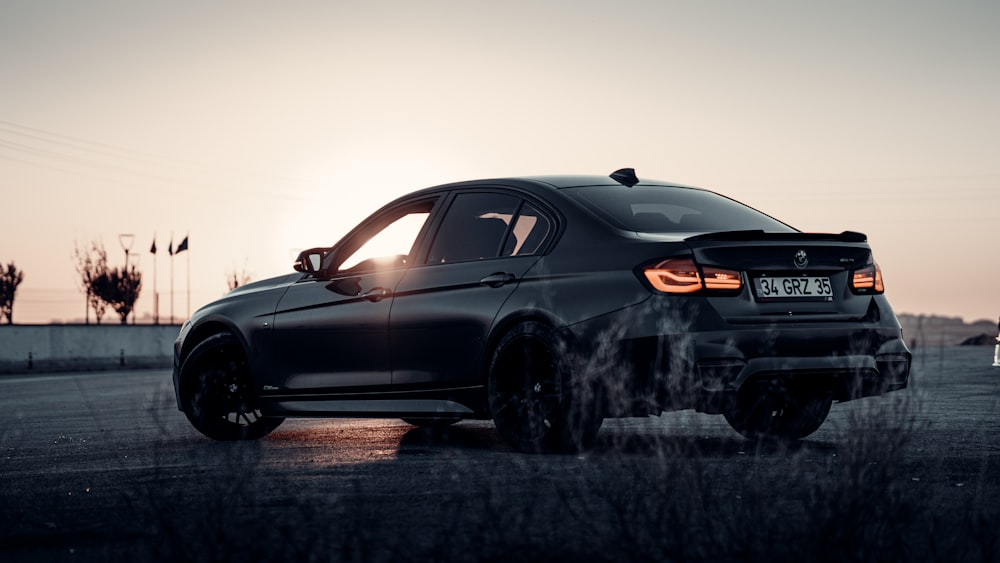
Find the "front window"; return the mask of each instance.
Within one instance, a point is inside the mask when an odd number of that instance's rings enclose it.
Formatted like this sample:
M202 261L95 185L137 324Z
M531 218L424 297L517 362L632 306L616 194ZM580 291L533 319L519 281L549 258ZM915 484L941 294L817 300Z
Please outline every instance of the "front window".
M769 232L796 232L793 228L759 211L721 195L702 189L658 186L638 186L628 189L604 186L589 186L566 189L565 191L612 225L623 230L653 233L683 233L758 230Z
M413 251L418 237L430 213L433 202L427 202L397 210L384 215L367 229L351 239L338 252L339 256L347 255L335 270L339 272L350 270L358 272L369 271L384 267L400 267L406 265L406 261Z

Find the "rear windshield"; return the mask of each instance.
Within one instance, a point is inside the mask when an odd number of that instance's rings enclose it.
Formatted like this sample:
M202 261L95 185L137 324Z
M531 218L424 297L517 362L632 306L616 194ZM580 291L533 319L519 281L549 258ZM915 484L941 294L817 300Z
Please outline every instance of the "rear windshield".
M624 188L604 186L585 186L563 190L614 226L626 230L654 233L716 232L723 231L760 230L768 232L796 232L793 228L754 209L716 193L694 188L643 186Z

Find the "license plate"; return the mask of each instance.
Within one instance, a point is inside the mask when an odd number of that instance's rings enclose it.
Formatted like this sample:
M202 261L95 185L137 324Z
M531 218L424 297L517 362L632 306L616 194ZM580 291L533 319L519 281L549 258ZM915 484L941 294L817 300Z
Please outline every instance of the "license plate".
M754 279L755 287L758 298L767 300L774 299L802 299L832 301L833 292L829 277L803 277L762 277Z

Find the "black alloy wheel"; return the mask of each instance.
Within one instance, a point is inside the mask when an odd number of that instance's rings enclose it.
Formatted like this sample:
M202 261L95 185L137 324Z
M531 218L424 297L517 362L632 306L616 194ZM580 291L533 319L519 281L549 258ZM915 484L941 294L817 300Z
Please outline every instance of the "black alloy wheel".
M245 354L236 338L229 333L220 333L206 339L197 345L183 362L180 375L182 410L196 429L212 439L224 441L257 439L267 435L281 424L284 419L263 417L257 407Z
M781 440L797 440L812 434L823 424L829 413L832 403L832 396L829 391L818 389L798 388L777 382L763 381L743 385L723 414L732 428L745 437L752 440L772 439Z
M516 326L501 339L494 352L490 364L488 382L488 400L493 419L501 436L518 450L531 453L569 453L579 451L591 445L595 439L603 419L598 410L600 402L596 393L582 384L573 381L566 350L551 328L539 322L531 321Z

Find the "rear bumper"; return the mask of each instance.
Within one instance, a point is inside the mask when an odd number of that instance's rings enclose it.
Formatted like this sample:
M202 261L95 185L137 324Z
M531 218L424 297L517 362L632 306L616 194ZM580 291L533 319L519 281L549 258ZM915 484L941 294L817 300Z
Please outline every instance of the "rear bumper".
M835 400L842 401L880 394L905 388L908 383L911 355L903 349L901 340L889 343L870 355L788 356L751 358L747 360L733 357L725 358L696 358L692 376L701 390L712 393L737 391L751 381L765 379L796 379L794 383L829 390Z
M647 303L573 328L573 340L581 344L579 364L589 379L599 379L607 397L609 416L635 416L689 408L712 413L720 413L730 399L747 384L768 379L780 384L829 392L836 401L846 401L902 389L908 385L912 357L902 338L902 332L891 310L881 312L876 323L860 320L819 321L813 318L799 322L728 323L709 310L687 309L688 315L664 315L661 307L657 311ZM610 338L618 345L607 346Z

